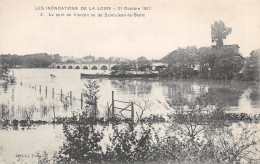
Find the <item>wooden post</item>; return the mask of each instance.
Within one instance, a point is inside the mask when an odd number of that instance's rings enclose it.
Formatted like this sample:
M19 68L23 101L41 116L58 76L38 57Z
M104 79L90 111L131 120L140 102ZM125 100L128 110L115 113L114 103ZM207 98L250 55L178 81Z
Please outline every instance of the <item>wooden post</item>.
M40 90L39 88L40 91L40 95L41 93L41 86L40 84Z
M52 88L52 97L54 100L54 88Z
M46 98L47 96L47 85L46 87Z
M134 123L134 105L132 101L131 103L131 118Z
M55 124L55 118L56 120L55 115L55 107L53 105L53 112L54 116L53 121Z
M70 91L70 104L72 107L72 91Z
M112 118L114 118L114 91L112 91Z
M83 108L83 93L81 93L81 111Z
M35 86L35 92L36 90L36 84Z
M62 98L63 100L62 95L62 88L61 91L61 102L63 101Z
M108 121L109 123L109 119L110 115L109 116L110 112L110 108L108 103L107 101L108 113Z

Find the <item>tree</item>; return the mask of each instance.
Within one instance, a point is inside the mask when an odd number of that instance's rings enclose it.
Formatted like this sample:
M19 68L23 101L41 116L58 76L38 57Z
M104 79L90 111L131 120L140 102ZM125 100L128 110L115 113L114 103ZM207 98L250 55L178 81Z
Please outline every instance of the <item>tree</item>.
M64 63L69 64L75 64L77 62L74 60L68 60Z
M42 68L47 67L52 64L53 60L51 55L49 55L46 53L36 53L38 54L34 54L21 56L20 64L18 65L22 65L27 67L38 68Z
M96 153L101 151L101 146L97 144L101 141L102 137L102 132L94 132L94 122L97 120L91 116L93 116L91 112L96 109L96 98L99 91L99 86L97 81L88 80L88 82L84 84L86 88L83 93L85 105L86 105L83 111L75 118L74 116L63 123L63 129L65 140L63 146L60 150L58 155L55 163L95 163L102 160L102 154ZM75 123L71 123L72 120Z
M90 55L88 56L83 57L84 60L86 60L86 62L94 62L95 61L95 57Z
M202 78L211 78L211 70L213 70L215 66L216 57L216 53L215 49L212 49L212 47L200 47L198 53L197 58L199 66L199 76Z
M166 69L165 73L170 76L172 76L178 78L188 78L194 75L194 68L196 64L197 60L197 51L198 51L196 47L187 47L185 48L179 48L176 50L172 52L162 59L165 62L169 65L168 69Z
M247 80L259 81L260 67L260 49L256 50L253 50L250 54L250 56L247 60L246 58L246 63L244 67L243 74L244 79Z
M95 116L96 118L97 112L97 104L98 94L100 86L98 85L97 81L88 80L88 81L89 82L84 84L86 88L86 90L84 90L83 97L84 95L85 105L85 110L82 112L85 112L86 115L90 115L87 117L91 117Z
M143 86L139 86L137 90L139 91L137 95L136 99L134 99L134 103L137 107L136 111L137 121L140 122L143 117L144 113L151 108L154 104L150 99L150 95L149 97L151 90L151 89L149 85L145 85Z
M6 79L9 77L9 71L10 73L9 66L7 65L2 65L4 66L0 67L0 79L3 79L1 78Z
M136 63L134 62L130 62L126 63L120 63L116 65L115 65L110 69L112 70L111 74L114 75L124 75L131 74L131 71L136 70Z
M213 77L216 79L233 79L239 73L243 66L243 57L231 46L224 46L217 50L216 59L214 67L212 71Z
M226 46L218 47L214 47L216 46L210 47L203 47L199 49L197 58L199 65L199 73L200 77L204 78L223 79L231 79L237 76L243 66L243 62L244 58L241 55L238 50L239 46L237 45L224 45Z
M98 57L96 61L99 62L106 62L106 59L103 57Z
M228 27L225 26L224 22L223 22L220 20L219 22L215 21L214 24L211 25L211 36L213 44L215 42L216 42L216 46L219 47L223 46L223 40L226 39L227 36L232 32L232 28Z
M61 62L61 58L59 54L54 54L53 57L53 62L56 63L60 63Z
M144 57L143 56L138 58L137 59L138 70L142 71L146 71L147 69L151 69L151 62Z

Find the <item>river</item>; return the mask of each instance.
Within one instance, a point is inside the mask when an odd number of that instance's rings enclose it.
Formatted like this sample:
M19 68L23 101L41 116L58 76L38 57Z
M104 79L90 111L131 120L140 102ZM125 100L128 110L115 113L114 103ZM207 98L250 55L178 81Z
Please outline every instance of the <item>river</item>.
M111 105L112 91L114 91L115 100L128 101L133 101L143 107L149 108L145 111L144 116L148 116L151 114L164 114L170 111L165 107L166 101L176 100L180 95L187 100L191 100L201 95L209 93L214 94L219 104L228 104L227 112L235 112L253 114L260 114L259 91L259 84L202 80L197 81L145 79L97 79L100 89L98 101L98 117L106 117L107 105ZM17 83L12 85L4 83L0 84L0 103L1 109L0 120L9 119L11 120L16 119L20 120L25 119L29 116L31 120L43 120L52 121L55 112L56 117L63 117L70 116L79 109L81 109L81 93L84 92L85 84L89 80L80 78L80 73L100 73L103 71L67 69L13 69L12 71L17 79ZM24 128L17 130L11 128L0 131L0 162L6 163L17 162L25 163L26 162L33 163L38 161L38 154L49 154L50 159L63 143L64 138L61 125L42 125L37 127ZM123 108L125 104L116 103L115 106ZM136 104L134 108L137 114L140 109ZM125 118L129 116L129 113L124 113ZM56 78L51 78L50 74L54 74ZM70 91L72 94L72 100L70 103ZM61 90L63 95L61 100Z
M140 104L144 102L149 102L150 107L145 114L149 115L150 113L157 114L163 114L165 111L162 104L167 100L175 100L180 95L186 99L192 99L209 92L215 95L219 103L228 104L228 112L234 112L254 114L260 114L260 109L259 94L260 90L258 84L242 83L237 82L205 81L164 80L148 79L97 79L100 89L98 103L99 116L102 117L106 115L107 105L111 105L112 91L114 91L115 99L123 101L134 101ZM17 83L13 85L9 84L0 84L0 104L5 104L6 116L3 111L0 116L1 118L8 117L8 119L25 119L29 113L31 119L36 120L40 119L50 121L53 117L53 110L48 108L44 110L36 110L39 108L54 106L56 116L71 116L72 112L81 109L81 93L83 93L88 79L80 79L80 73L100 73L103 71L91 70L63 69L13 69L14 74L17 79ZM56 78L51 78L50 74L54 74ZM123 104L118 103L117 105L123 108ZM72 100L70 103L70 92L72 95ZM63 95L61 103L61 91ZM66 107L64 109L64 103ZM47 86L47 95L46 93Z

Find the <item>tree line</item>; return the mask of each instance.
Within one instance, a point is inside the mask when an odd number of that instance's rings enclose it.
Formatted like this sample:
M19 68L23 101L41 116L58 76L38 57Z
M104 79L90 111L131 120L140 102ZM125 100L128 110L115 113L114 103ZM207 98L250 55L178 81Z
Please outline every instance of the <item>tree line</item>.
M194 46L193 47L179 48L165 56L162 60L168 64L168 67L162 72L162 76L170 78L181 78L179 79L198 77L204 79L209 79L242 80L246 80L259 81L259 72L260 64L259 60L260 56L260 49L254 50L250 53L250 57L244 58L239 52L239 46L235 44L233 45L224 45L223 40L232 32L232 28L229 28L225 26L224 22L220 21L211 25L211 33L212 43L217 43L209 47L202 47L198 48Z
M162 68L157 67L158 70L161 77L181 79L199 78L203 79L242 80L259 81L260 55L260 49L254 50L250 53L250 57L243 57L239 51L239 47L237 44L229 45L224 45L223 40L232 32L232 28L225 26L224 22L220 21L216 21L211 26L211 38L214 45L207 47L202 47L198 48L194 46L189 46L185 48L178 48L159 60L167 64L168 68L160 67ZM6 66L9 68L13 68L18 66L32 68L44 68L49 66L53 63L61 63L61 58L59 54L52 55L45 53L39 53L35 54L21 56L6 54L0 54L0 66ZM120 58L115 59L112 57L108 59L102 58L95 59L95 56L88 56L81 58L88 62L110 62L112 61L118 63L117 65L112 68L112 73L126 74L132 71L138 71L147 72L152 70L152 61L148 60L144 57L140 57L135 60L120 59ZM77 61L69 60L64 63L75 63Z
M173 51L158 61L167 63L168 67L161 66L155 67L159 73L160 77L165 78L185 79L196 78L204 79L227 80L238 80L259 81L260 55L260 49L254 50L250 53L250 57L243 57L239 51L239 47L237 44L229 45L224 45L223 40L232 32L232 28L225 26L224 22L220 21L216 21L211 26L211 35L212 43L216 44L208 47L202 47L198 48L194 46L190 46L183 48L179 48ZM135 60L120 63L112 68L112 74L127 74L133 71L139 71L148 73L152 68L152 61L147 60L145 57L140 57Z
M0 57L0 65L5 66L3 65L7 65L10 68L18 67L35 68L45 68L49 66L53 63L55 62L59 62L61 59L60 55L58 54L51 55L46 53L37 53L35 54L26 55L20 56L21 55L1 54Z

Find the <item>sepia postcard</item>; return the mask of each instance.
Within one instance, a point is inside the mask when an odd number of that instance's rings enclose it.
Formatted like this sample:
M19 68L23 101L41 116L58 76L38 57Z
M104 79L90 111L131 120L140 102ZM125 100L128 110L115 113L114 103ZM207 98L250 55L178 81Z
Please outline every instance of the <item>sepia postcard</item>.
M26 164L74 163L98 163L115 164L134 163L138 164L149 163L204 164L219 163L260 163L260 16L260 0L0 0L0 164Z

